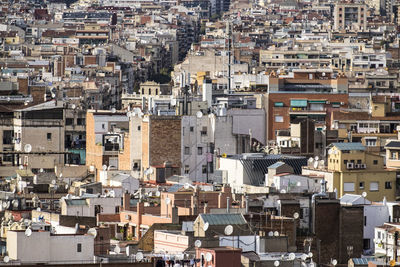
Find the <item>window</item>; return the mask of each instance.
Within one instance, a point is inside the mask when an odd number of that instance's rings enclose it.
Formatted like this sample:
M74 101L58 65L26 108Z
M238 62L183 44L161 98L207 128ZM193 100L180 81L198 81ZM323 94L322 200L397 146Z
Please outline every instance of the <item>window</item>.
M72 125L74 120L73 118L66 118L66 125Z
M367 224L367 216L364 216L364 226L368 225Z
M349 160L345 160L343 161L346 166L348 162L348 161Z
M363 239L363 249L365 250L370 249L370 239Z
M376 165L378 165L378 160L373 160L373 164Z
M357 164L361 164L363 162L361 160L357 160Z
M103 122L102 127L102 129L105 129L105 124Z
M141 126L138 126L137 129L139 132L141 130Z
M375 139L367 138L369 139L365 139L366 145L367 146L376 146L376 144L377 140Z
M185 165L184 172L185 174L189 174L190 170L189 165Z
M208 135L207 134L207 127L205 126L203 127L202 128L201 135L204 136Z
M370 191L378 191L379 189L379 182L370 182Z
M202 165L202 171L203 175L205 173L207 173L207 165Z
M349 183L344 183L344 192L354 192L354 183L348 182Z
M364 189L365 183L363 182L359 182L359 189Z
M47 140L51 141L52 138L52 134L51 133L47 133Z
M193 132L194 131L194 127L192 125L190 128L190 132Z
M78 118L77 121L77 125L85 125L85 118Z
M377 234L378 239L381 239L381 232L378 231Z
M392 189L392 182L388 181L386 181L385 184L385 189Z
M283 116L275 116L275 122L284 122Z
M185 155L189 155L190 153L190 148L186 146L184 148L184 153Z
M77 252L82 252L82 245L83 244L79 243L77 245Z
M203 148L202 147L198 147L198 152L197 150L198 154L198 155L202 155L203 153Z

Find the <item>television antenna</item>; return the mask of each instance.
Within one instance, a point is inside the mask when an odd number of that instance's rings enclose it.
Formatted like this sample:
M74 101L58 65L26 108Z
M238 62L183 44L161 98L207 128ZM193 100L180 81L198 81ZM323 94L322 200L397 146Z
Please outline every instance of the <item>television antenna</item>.
M139 261L143 260L144 256L142 252L137 252L136 255L136 257L135 257L137 261Z
M196 240L194 244L196 245L194 246L198 248L201 247L202 243L201 240Z
M206 232L207 231L209 227L209 223L207 221L203 226L203 230Z
M28 227L25 231L25 236L30 237L32 234L32 230L29 228Z
M24 147L24 151L27 153L30 153L32 150L32 146L30 144L26 144Z
M234 230L232 225L227 225L224 230L225 235L229 236L233 233L233 229Z

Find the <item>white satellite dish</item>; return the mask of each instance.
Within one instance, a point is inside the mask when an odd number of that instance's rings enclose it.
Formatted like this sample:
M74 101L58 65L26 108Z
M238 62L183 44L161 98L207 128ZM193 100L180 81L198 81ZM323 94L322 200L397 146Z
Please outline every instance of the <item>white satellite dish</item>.
M284 190L283 188L280 192L280 193L285 194L286 192L285 188Z
M202 119L203 113L200 111L199 111L196 113L196 117L200 119L201 117Z
M14 208L18 208L19 204L17 199L14 199L12 202L12 204Z
M4 262L7 263L11 260L10 259L9 256L5 256L3 259Z
M6 209L9 209L10 205L10 202L6 202Z
M296 257L294 253L290 253L288 257L289 259L289 260L293 261Z
M68 189L69 187L69 185L67 183L65 186L65 189Z
M3 202L2 205L2 206L5 210L7 207L7 202Z
M308 255L306 254L302 254L301 259L302 261L306 261L308 257Z
M94 236L95 239L97 235L97 230L94 228L90 228L87 233L90 235Z
M313 167L316 168L318 167L318 161L314 161Z
M27 153L30 153L32 150L32 146L30 144L26 144L24 147L24 151Z
M299 213L295 212L293 215L294 219L298 219L299 217Z
M116 109L114 108L112 108L111 111L112 113L116 113Z
M107 165L103 165L102 167L103 171L106 171L107 169Z
M367 196L367 192L363 192L362 195L363 198L366 198Z
M212 259L212 254L209 252L206 253L206 257L205 257L207 262L210 262Z
M315 156L314 160L317 161L319 160L319 157L317 156Z
M44 169L42 168L40 168L39 172L42 173L44 172Z
M313 253L311 252L309 252L308 255L308 257L312 258L313 257Z
M136 257L135 257L137 261L139 261L143 260L144 255L143 254L142 252L137 252Z
M74 105L73 103L71 106L72 109L75 109L76 107L75 103Z
M274 260L274 266L277 267L280 265L280 262L276 260L275 262Z
M278 237L279 236L279 232L277 231L275 231L274 234L275 237Z
M121 249L118 245L114 248L114 252L118 254L120 253Z
M36 209L39 213L41 210L41 208L39 207Z
M128 111L126 114L127 117L131 117L132 116L132 112Z
M116 191L112 190L109 192L109 196L113 198L115 197L115 192Z
M25 231L25 236L30 237L32 234L32 230L29 228L28 227Z
M167 197L165 200L166 205L169 205L171 201L170 198Z
M191 187L190 186L189 183L185 183L184 185L184 189L187 190Z
M308 160L308 162L312 163L314 160L311 156Z
M63 177L63 173L60 173L59 176L61 179Z
M207 231L209 227L209 223L207 221L203 226L203 230L206 231Z
M272 231L271 230L268 234L269 238L270 237L274 236L274 232Z
M156 191L156 196L159 197L160 197L161 194L160 191Z
M54 179L50 182L54 185L56 184L56 180Z
M194 244L196 245L194 246L198 248L201 247L202 243L200 240L196 240Z
M19 165L19 169L22 170L23 170L24 166L23 165Z
M224 230L225 235L229 236L230 235L233 233L233 229L234 230L232 225L227 225Z
M337 260L335 259L332 260L332 265L336 266L337 264Z

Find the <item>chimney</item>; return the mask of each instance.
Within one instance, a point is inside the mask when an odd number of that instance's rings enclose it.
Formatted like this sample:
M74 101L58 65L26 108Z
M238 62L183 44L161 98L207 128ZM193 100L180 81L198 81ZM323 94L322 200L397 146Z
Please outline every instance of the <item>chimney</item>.
M136 224L137 222L136 232L136 236L139 240L141 237L140 226L142 223L142 216L144 212L144 203L140 201L137 204L137 211L136 213L137 217Z
M206 214L207 214L208 207L208 203L204 203L203 213Z
M174 205L172 208L172 215L171 213L172 222L170 223L175 224L179 224L178 208Z
M123 210L130 210L130 194L127 192L126 191L123 195Z
M218 208L224 208L224 202L225 204L223 197L224 196L221 191L218 196Z

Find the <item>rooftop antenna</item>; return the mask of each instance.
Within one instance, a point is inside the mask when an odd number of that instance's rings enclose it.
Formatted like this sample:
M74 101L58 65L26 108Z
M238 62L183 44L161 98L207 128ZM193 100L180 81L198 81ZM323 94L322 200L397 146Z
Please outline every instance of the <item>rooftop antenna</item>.
M194 246L198 248L201 247L202 243L201 240L196 240L194 244L196 245Z

